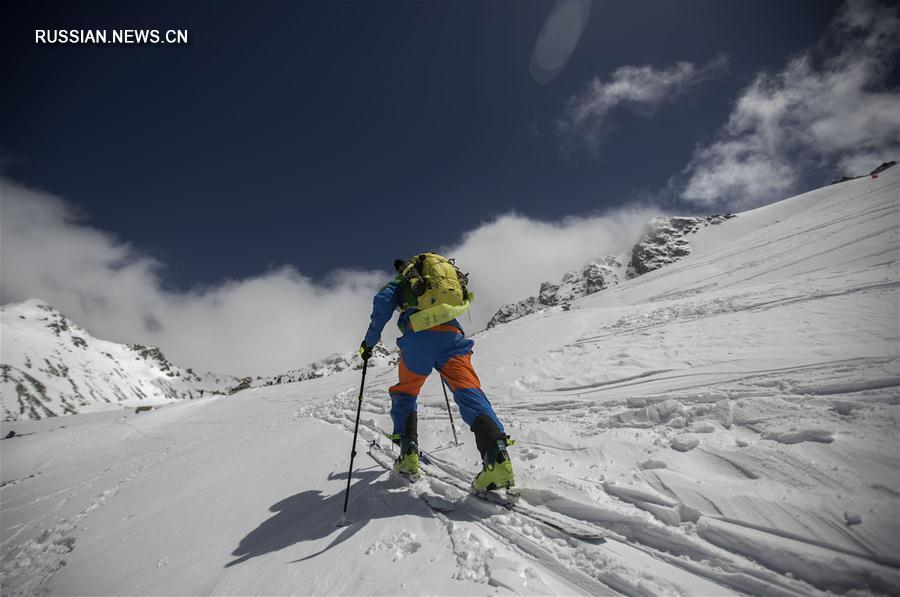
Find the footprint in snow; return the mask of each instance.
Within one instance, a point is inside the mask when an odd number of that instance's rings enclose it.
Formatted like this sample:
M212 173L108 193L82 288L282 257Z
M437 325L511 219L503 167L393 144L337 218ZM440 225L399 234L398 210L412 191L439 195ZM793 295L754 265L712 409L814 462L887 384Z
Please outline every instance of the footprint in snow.
M415 535L407 531L403 531L398 534L388 539L378 541L371 545L365 552L366 556L376 552L390 552L393 556L393 561L401 560L416 552L422 547L421 543L415 541Z

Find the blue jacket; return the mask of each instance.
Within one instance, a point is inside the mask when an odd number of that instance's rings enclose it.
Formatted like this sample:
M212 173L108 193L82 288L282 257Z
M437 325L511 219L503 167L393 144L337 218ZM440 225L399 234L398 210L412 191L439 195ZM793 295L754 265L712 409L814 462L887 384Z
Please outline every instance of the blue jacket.
M383 329L392 316L395 309L403 308L402 294L400 286L402 280L399 276L383 287L373 298L373 307L367 332L365 336L366 346L373 347L379 342ZM416 309L407 307L401 314L398 324L404 330L403 324Z

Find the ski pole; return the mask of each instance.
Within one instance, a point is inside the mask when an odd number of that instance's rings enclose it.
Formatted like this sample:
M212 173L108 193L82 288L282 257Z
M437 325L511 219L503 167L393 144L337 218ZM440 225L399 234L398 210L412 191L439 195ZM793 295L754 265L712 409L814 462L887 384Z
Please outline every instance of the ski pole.
M459 444L455 427L453 420L452 413L447 392L445 380L441 376L442 388L444 392L445 399L447 406L450 419L451 427L453 433L455 444L458 448Z
M368 361L363 361L362 377L358 401L355 426L350 460L350 466L348 474L347 484L342 514L338 526L346 526L348 523L346 519L346 515L348 504L353 466L354 459L356 455L356 445L361 409L362 400Z

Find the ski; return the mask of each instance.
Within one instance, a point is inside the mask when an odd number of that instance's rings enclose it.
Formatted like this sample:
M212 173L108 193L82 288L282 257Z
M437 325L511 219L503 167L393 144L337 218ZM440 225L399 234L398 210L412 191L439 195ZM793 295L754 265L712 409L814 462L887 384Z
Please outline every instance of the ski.
M454 510L456 506L453 501L439 495L433 493L429 493L423 486L417 484L418 481L427 477L428 473L421 469L418 475L409 475L396 471L393 467L393 458L376 442L372 442L369 447L368 455L391 474L405 481L416 488L415 494L423 500L433 511L442 513ZM420 455L420 464L423 462Z
M556 515L539 510L531 506L520 503L518 494L511 490L501 494L496 491L478 491L459 479L455 475L426 454L420 451L420 463L423 467L424 476L453 487L469 495L520 515L536 523L552 529L566 536L585 542L598 544L606 541L607 534L603 531L592 527L587 523L582 523L569 519L563 515ZM387 452L376 441L370 444L369 453L379 464L392 471L392 460L376 457L375 451L380 452L382 456L387 456ZM422 497L432 507L427 496ZM410 483L415 481L404 476Z
M429 477L453 486L477 498L494 504L521 515L533 521L553 529L568 536L585 542L602 543L606 542L606 533L590 527L583 523L577 523L564 517L544 512L533 507L522 503L518 494L513 490L507 490L504 494L496 491L480 491L452 476L437 474L429 470Z

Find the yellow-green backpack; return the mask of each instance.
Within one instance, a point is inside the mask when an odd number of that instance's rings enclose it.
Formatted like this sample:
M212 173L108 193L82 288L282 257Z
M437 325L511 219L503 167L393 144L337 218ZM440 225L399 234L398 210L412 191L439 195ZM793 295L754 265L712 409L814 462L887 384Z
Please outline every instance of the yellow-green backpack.
M467 288L468 276L456 267L454 260L446 258L436 253L422 253L414 257L401 268L400 275L409 281L413 294L416 298L419 310L409 318L415 332L452 320L465 312L474 298L474 294Z

